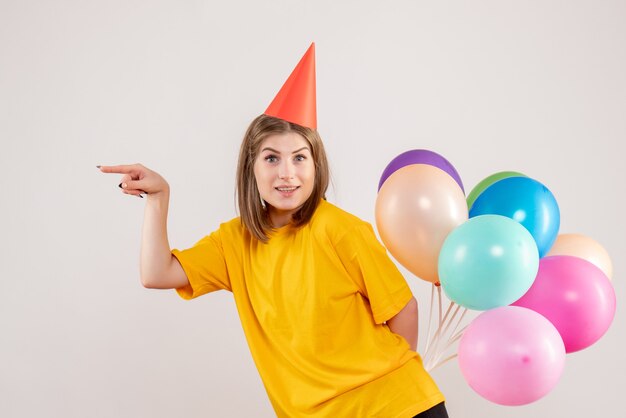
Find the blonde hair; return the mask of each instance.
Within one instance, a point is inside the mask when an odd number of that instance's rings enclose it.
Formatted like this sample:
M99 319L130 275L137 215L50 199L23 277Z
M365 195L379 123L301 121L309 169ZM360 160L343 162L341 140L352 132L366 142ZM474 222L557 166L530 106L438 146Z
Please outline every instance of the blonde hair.
M253 120L245 133L240 149L237 171L237 187L236 194L241 220L252 236L263 242L269 241L268 233L273 229L267 211L263 208L254 173L254 165L259 153L260 147L264 139L271 135L295 132L299 134L309 143L315 167L315 174L313 190L310 196L297 212L293 216L293 226L302 226L310 220L316 209L321 199L325 199L325 194L328 187L330 175L326 154L321 138L316 130L305 127L280 119L265 115L260 115Z

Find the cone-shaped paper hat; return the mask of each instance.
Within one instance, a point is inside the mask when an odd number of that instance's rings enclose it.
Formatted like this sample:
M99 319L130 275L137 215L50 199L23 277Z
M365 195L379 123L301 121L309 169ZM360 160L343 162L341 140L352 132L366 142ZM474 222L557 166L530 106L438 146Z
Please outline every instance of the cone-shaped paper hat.
M266 115L282 119L308 128L317 129L316 104L315 52L315 45L313 42L265 112Z

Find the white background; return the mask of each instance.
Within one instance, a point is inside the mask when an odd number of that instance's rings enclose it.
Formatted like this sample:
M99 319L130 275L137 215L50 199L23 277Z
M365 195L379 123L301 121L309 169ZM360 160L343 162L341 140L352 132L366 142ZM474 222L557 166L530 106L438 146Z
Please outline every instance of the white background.
M263 112L311 42L317 42L318 126L328 151L334 182L328 200L374 224L374 208L379 177L390 159L414 147L430 149L446 157L459 171L467 192L483 178L500 170L520 171L544 183L555 194L561 210L561 232L579 232L598 240L612 254L618 309L613 325L600 341L584 351L568 355L561 381L545 398L524 407L497 406L474 393L465 382L455 360L432 373L445 395L451 417L614 416L622 409L624 364L625 197L624 139L626 134L626 3L617 0L541 1L327 1L206 1L158 0L60 1L0 0L0 233L0 417L270 417L274 415L247 348L231 294L222 291L186 303L172 291L145 290L139 283L139 246L145 200L120 193L118 175L102 174L94 165L141 163L165 176L172 189L168 229L171 248L185 249L235 215L234 177L238 146L249 121ZM431 287L402 269L421 306L423 346Z

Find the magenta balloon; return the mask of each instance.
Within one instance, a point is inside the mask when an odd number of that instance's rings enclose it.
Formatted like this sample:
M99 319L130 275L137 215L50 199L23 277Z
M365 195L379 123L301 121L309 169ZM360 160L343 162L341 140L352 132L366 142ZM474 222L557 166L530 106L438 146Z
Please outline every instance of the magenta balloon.
M540 260L538 274L533 284L524 296L517 301L513 305L529 308L541 314L550 320L559 332L564 342L567 353L579 351L593 344L605 334L613 320L616 307L616 296L610 281L600 268L590 262L583 259L571 256L548 256Z
M408 165L417 164L427 164L439 168L451 176L456 182L464 193L464 188L460 177L458 173L451 163L442 156L432 151L421 149L415 149L403 153L394 158L387 166L384 170L378 185L378 191L389 176L399 169Z
M485 311L473 320L465 331L459 344L458 359L461 372L471 388L487 400L503 405L523 405L536 401L548 393L558 383L564 367L565 359L565 349L559 333L551 323L541 315L529 309L513 306L506 306Z

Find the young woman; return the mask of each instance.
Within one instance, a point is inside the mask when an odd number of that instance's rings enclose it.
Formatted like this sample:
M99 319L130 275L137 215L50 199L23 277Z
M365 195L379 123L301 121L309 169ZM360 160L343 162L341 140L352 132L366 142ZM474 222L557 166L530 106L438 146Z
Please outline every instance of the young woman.
M242 142L237 171L237 191L240 216L220 225L219 229L201 239L192 247L184 250L170 249L166 232L169 186L161 176L140 164L99 167L102 172L123 174L121 186L124 193L134 195L147 194L141 254L141 280L146 288L175 289L182 298L191 299L216 290L232 291L251 352L277 416L288 417L447 417L443 396L425 370L417 352L417 304L406 282L377 239L371 225L325 201L329 175L324 147L316 129L269 115L267 111L251 123Z

